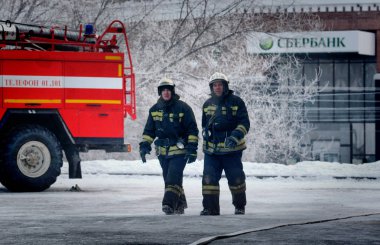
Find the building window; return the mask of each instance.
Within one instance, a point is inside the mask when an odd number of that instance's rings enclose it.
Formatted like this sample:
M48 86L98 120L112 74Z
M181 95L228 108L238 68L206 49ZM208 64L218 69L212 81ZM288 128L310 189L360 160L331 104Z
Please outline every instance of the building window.
M373 78L375 73L376 73L376 64L374 63L366 63L365 66L365 90L364 88L365 94L364 92L365 100L365 119L367 122L371 121L375 121L376 106L376 102L375 98L376 90L375 83Z
M312 155L315 160L325 161L330 162L340 162L340 142L335 140L331 141L327 140L316 140L312 142Z
M365 112L364 105L364 78L363 63L351 63L350 66L350 90L349 88L350 96L349 100L350 102L350 111L349 109L350 117L351 121L360 121L364 120L364 110Z
M313 79L319 73L318 83L318 87L320 91L316 96L314 102L308 102L304 104L305 113L305 117L309 122L313 123L316 129L310 136L310 143L314 160L331 161L337 161L357 163L372 162L376 160L376 111L378 110L376 106L376 88L374 80L374 76L376 72L376 61L374 57L366 57L354 55L352 57L348 55L341 56L337 55L321 55L321 57L316 57L305 59L302 71L306 81Z
M305 108L305 117L311 121L318 120L319 116L319 110L318 99L314 101L306 102L304 106ZM318 71L318 64L312 63L307 63L305 64L304 65L303 72L304 72L303 76L305 77L305 82L307 83L313 80L317 77ZM309 84L305 84L306 87Z
M307 82L313 79L319 74L318 85L320 91L316 97L314 102L308 102L304 105L306 118L311 122L366 122L375 121L375 94L376 90L373 78L376 71L376 64L374 60L365 60L361 59L357 60L337 59L313 59L304 63L303 70L303 74Z
M364 158L365 153L364 134L364 123L352 123L352 131L351 129L352 137L352 163L362 163L365 157Z
M320 63L319 67L320 71L319 88L321 91L318 97L319 107L319 118L323 118L325 120L330 121L334 119L334 86L333 71L334 67L332 63Z
M335 117L334 119L338 121L347 121L348 119L349 111L348 113L349 103L349 96L348 73L348 64L349 63L346 62L342 63L334 63L334 71L333 69L335 86L334 88L335 94L334 92L335 112Z

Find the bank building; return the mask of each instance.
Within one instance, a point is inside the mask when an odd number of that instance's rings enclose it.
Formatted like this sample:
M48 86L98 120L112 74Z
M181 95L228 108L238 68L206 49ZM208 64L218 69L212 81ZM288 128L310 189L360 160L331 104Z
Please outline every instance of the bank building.
M312 77L316 70L320 71L318 86L323 88L318 94L314 103L308 103L304 105L306 120L313 124L314 129L303 143L305 147L310 147L313 160L344 162L342 163L362 163L380 160L380 27L380 1L322 1L315 3L309 3L312 1L297 1L288 7L283 4L271 7L277 11L286 11L290 13L312 13L318 15L325 29L315 32L254 33L255 38L247 42L248 50L252 53L293 53L302 58L302 74L307 77Z

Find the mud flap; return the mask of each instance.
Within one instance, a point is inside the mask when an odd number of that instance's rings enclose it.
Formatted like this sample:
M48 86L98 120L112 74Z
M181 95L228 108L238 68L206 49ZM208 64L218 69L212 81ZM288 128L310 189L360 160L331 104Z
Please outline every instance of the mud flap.
M65 145L64 148L65 154L68 162L69 168L69 178L71 179L78 178L82 178L81 167L81 161L78 149L73 145L69 144L71 145Z

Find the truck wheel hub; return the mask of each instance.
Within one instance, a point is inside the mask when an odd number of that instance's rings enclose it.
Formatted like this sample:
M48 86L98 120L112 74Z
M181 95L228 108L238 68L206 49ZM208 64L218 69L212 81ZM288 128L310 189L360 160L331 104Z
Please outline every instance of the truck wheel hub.
M21 158L22 159L24 158L26 165L27 163L30 167L34 167L38 165L40 159L41 151L40 153L39 149L32 148L31 151L32 152L26 152L26 155L21 155L20 159Z
M21 172L25 175L29 177L38 177L45 173L50 166L51 156L49 150L46 145L41 142L35 141L31 141L26 143L22 146L18 152L17 157L17 164Z

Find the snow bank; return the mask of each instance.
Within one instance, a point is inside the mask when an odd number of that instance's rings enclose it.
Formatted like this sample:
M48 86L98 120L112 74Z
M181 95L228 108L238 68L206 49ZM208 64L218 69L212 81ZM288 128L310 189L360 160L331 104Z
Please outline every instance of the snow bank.
M272 163L260 163L244 162L244 170L247 176L264 177L268 176L273 177L287 176L300 177L361 177L380 178L380 161L376 162L356 165L357 164L347 164L313 161L306 161L291 165L287 165ZM139 160L128 161L112 160L82 161L82 170L83 174L90 174L94 175L99 174L124 175L161 175L161 169L158 160L148 160L146 164ZM199 160L194 163L187 165L184 172L185 175L197 177L202 175L203 167L203 160ZM67 163L65 163L62 172L67 174Z

